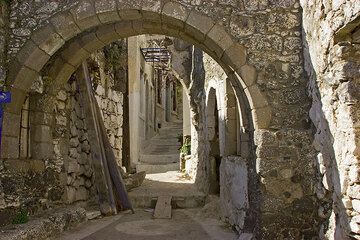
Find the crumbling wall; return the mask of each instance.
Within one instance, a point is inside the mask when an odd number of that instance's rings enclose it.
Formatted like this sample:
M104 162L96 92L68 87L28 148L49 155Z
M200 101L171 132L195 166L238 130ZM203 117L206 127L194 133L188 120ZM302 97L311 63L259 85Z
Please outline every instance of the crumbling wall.
M360 178L359 173L360 151L360 133L359 128L360 110L360 62L359 45L352 43L351 30L360 24L358 19L356 23L352 22L358 17L359 20L360 4L357 0L347 1L341 0L339 1L301 1L304 12L303 16L305 53L306 60L305 65L310 78L309 93L313 99L310 116L316 129L314 145L318 153L317 162L318 172L318 184L316 188L316 194L322 203L319 209L319 216L323 219L320 237L327 239L347 239L351 237L358 239L360 235ZM342 33L342 29L349 27L348 33ZM342 39L340 35L344 35Z

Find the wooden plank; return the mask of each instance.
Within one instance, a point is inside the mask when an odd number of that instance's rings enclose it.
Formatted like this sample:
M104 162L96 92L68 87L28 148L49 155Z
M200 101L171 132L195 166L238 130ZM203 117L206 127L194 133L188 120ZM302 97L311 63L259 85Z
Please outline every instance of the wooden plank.
M124 182L120 173L119 169L114 153L107 135L105 126L101 116L101 111L97 103L95 103L96 113L99 121L98 122L99 128L101 135L102 139L102 143L105 151L105 157L110 176L115 196L116 196L116 204L120 210L126 210L130 209L134 213L133 209L126 190ZM95 99L94 97L94 101L96 101Z
M171 213L172 209L171 204L172 196L159 196L157 200L157 201L154 213L154 218L159 219L171 219L172 215Z
M98 119L94 105L94 99L91 87L88 70L86 62L84 62L81 69L80 67L76 73L77 82L81 96L85 112L89 114L85 119L85 123L87 127L89 140L91 148L91 152L92 166L94 171L95 179L95 185L97 190L101 214L108 215L115 214L117 213L115 200L112 189L112 185L105 157L105 151L102 142L102 138L98 124Z

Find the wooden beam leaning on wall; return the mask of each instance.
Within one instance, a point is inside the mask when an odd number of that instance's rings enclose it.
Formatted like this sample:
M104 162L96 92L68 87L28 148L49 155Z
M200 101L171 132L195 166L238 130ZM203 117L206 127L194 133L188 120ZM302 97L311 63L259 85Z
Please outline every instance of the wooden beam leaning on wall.
M97 190L101 214L107 215L116 214L118 210L124 210L129 209L133 210L130 202L120 174L118 171L117 164L108 139L105 130L99 108L94 95L88 69L86 62L83 62L82 67L77 70L76 75L77 82L81 95L85 112L90 113L89 116L85 117L85 122L88 128L88 135L91 148L92 168L93 166L95 177L95 185Z

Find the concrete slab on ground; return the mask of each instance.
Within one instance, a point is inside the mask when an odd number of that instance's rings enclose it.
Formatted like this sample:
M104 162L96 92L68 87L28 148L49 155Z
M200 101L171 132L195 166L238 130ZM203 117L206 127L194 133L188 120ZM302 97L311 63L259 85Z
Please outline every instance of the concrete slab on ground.
M154 218L159 219L171 219L171 211L172 209L171 204L172 196L159 196L157 200L157 201L154 213Z

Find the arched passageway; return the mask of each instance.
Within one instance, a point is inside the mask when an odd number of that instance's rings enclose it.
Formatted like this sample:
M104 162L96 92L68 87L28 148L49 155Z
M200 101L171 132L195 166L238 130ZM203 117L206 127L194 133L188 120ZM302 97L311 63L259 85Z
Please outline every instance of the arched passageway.
M17 131L11 131L19 128L21 109L30 87L46 68L49 75L47 84L49 96L56 94L59 87L70 78L73 73L90 54L117 39L146 33L163 34L176 37L187 41L202 49L217 61L226 73L234 89L241 117L242 134L243 150L248 143L248 151L241 151L241 155L246 155L247 163L250 172L249 191L250 205L260 206L261 211L248 212L249 222L245 227L249 228L262 217L261 227L265 236L285 235L293 230L300 233L304 225L308 223L312 211L306 206L307 212L296 225L290 227L280 221L273 223L268 218L282 219L288 217L286 209L291 208L294 212L303 198L308 199L311 194L306 190L307 182L300 180L294 182L293 179L301 179L301 171L295 171L301 148L297 141L291 138L299 132L308 130L300 123L303 119L302 113L298 113L298 105L285 92L281 104L271 98L271 84L267 86L266 79L270 77L271 68L280 68L269 59L270 64L262 63L269 68L265 72L258 70L262 65L254 67L251 60L253 48L247 48L240 44L242 37L228 27L217 23L217 19L210 14L211 5L206 6L201 10L196 6L190 4L164 1L113 1L109 0L95 1L81 0L76 4L67 6L55 13L48 16L46 22L31 33L31 37L22 46L12 60L8 78L8 85L12 85L13 102L6 107L4 118L5 130L3 137L4 148L1 154L3 159L18 158L20 152L10 146L18 144L19 138ZM180 76L188 85L188 93L192 99L190 103L196 118L203 120L205 109L198 109L196 104L203 96L197 93L202 89L201 81L187 76ZM281 109L297 112L298 114L288 121L282 120ZM277 177L290 166L283 161L289 161L291 166L289 171L293 173L291 177ZM200 149L204 129L195 125L197 129ZM206 157L201 150L193 154L203 163ZM257 182L261 178L262 188L258 187ZM292 109L286 104L297 105ZM275 188L280 182L285 183ZM276 82L275 76L270 80ZM297 22L289 31L297 26ZM258 198L262 195L262 201Z

